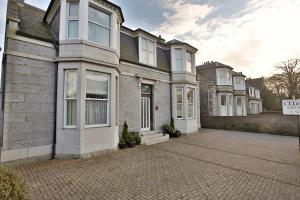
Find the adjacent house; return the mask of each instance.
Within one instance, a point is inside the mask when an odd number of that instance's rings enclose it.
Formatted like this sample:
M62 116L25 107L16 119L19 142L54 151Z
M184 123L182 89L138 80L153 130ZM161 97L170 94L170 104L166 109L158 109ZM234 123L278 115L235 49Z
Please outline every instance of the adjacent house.
M260 90L256 87L247 82L249 81L247 80L246 79L247 96L247 106L248 114L258 114L262 112L263 111L262 104L262 100L260 94Z
M245 76L241 73L234 72L232 67L218 62L205 62L203 65L197 66L197 76L200 83L201 114L201 115L218 116L228 116L247 115L246 106L246 95L245 80Z
M196 79L195 56L197 49L187 43L176 40L167 42L162 38L141 29L133 30L122 25L125 20L120 7L106 0L52 0L46 12L27 4L22 0L8 0L7 24L5 40L5 54L3 62L3 85L2 118L0 137L1 145L1 162L40 156L53 155L57 157L81 157L100 151L116 149L123 123L127 121L130 130L139 132L143 136L159 134L162 125L170 122L173 117L177 129L186 134L199 132L200 123L199 83ZM230 67L217 67L219 85L216 88L220 102L228 101L233 92ZM222 114L234 113L223 106L217 111Z

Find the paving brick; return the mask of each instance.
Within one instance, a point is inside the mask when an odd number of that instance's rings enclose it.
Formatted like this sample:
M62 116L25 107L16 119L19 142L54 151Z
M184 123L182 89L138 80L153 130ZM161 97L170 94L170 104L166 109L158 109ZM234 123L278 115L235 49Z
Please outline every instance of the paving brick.
M16 168L23 176L30 189L33 199L147 199L223 199L227 200L262 199L300 199L300 160L296 137L290 137L226 131L202 130L200 134L173 139L168 142L150 146L140 146L132 149L122 150L109 154L88 159L76 160L50 160L16 166Z

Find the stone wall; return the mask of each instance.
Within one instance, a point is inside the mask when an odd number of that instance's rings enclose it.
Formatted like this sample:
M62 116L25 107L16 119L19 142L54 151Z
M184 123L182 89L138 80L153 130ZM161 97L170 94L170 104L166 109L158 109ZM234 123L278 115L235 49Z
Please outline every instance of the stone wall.
M201 123L203 128L221 129L230 130L247 131L251 132L268 133L282 135L298 136L298 122L297 116L284 116L280 114L266 114L264 115L251 115L245 116L223 117L201 116Z
M46 154L50 154L53 141L55 112L55 101L56 69L57 67L55 63L50 61L56 56L56 49L49 44L32 43L31 41L22 41L9 38L7 41L7 56L5 65L4 94L4 113L3 136L3 148L1 154L1 160L6 161Z

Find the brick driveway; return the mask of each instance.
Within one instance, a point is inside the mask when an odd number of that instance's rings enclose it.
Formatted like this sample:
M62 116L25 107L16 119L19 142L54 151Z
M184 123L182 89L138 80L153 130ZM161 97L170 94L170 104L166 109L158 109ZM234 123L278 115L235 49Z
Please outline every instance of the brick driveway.
M23 175L31 190L33 199L158 199L289 199L300 199L300 154L297 147L298 142L297 138L291 137L226 131L210 130L205 129L198 135L184 137L167 142L151 146L144 146L120 151L90 159L82 160L51 160L22 165L17 168Z

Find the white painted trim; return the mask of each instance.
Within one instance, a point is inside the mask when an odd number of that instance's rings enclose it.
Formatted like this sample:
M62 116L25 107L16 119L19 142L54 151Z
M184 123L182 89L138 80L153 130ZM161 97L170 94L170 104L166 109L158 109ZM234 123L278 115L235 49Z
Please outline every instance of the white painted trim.
M55 62L54 59L55 58L52 58L40 56L35 55L31 54L23 53L18 51L14 51L8 50L4 53L6 53L6 55L8 55L20 57L31 59L44 61L49 62Z
M9 150L5 151L1 150L1 159L0 163L5 162L28 158L41 156L46 155L50 155L52 152L52 145L47 145L43 146L31 147L26 148L13 150Z
M27 42L33 44L40 45L38 46L43 46L55 49L55 47L52 43L48 42L45 42L43 41L30 38L18 35L9 34L8 33L7 38L12 39L18 40L20 41Z

